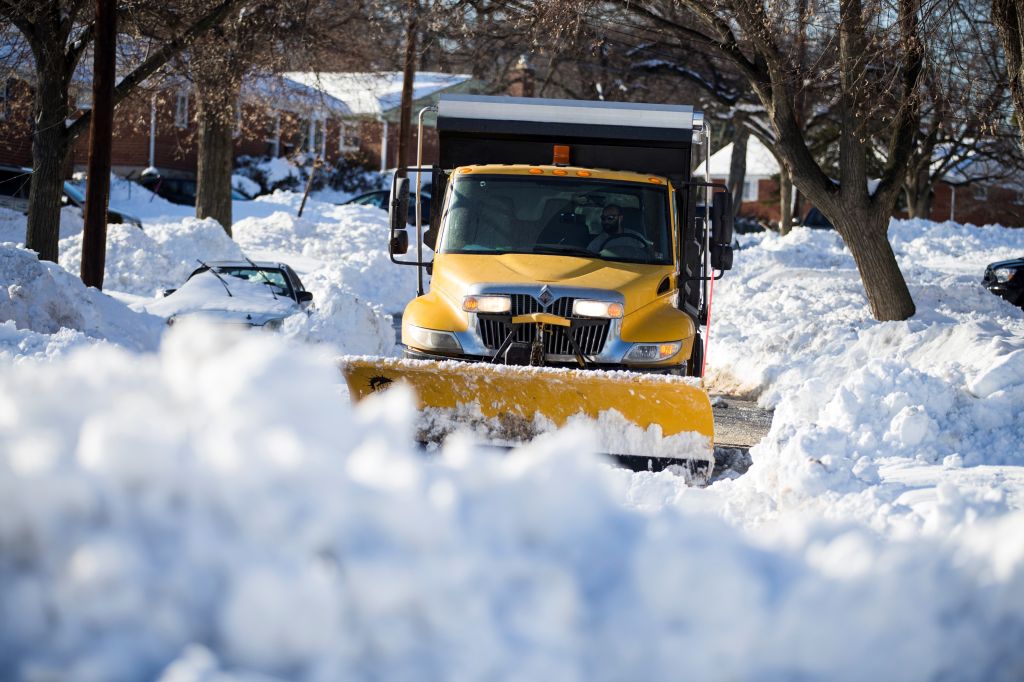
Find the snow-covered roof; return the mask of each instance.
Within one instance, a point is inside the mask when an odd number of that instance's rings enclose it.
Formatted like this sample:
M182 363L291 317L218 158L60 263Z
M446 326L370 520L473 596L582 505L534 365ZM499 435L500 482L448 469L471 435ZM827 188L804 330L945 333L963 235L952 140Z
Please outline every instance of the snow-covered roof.
M310 110L326 111L341 116L350 116L353 112L345 102L324 91L285 76L259 76L247 80L243 85L242 94L247 100L267 103L276 108L281 108L300 113Z
M770 177L779 173L780 169L777 161L772 153L758 138L751 136L747 144L746 169L745 174L748 178L753 177ZM712 155L710 161L711 177L728 177L730 168L733 144L729 143ZM703 161L693 175L704 175L704 169Z
M354 115L379 116L399 106L404 75L400 72L330 73L292 72L284 74L287 79L319 89L345 103ZM413 88L413 100L419 100L470 80L472 76L465 74L451 74L431 72L418 72L415 76Z

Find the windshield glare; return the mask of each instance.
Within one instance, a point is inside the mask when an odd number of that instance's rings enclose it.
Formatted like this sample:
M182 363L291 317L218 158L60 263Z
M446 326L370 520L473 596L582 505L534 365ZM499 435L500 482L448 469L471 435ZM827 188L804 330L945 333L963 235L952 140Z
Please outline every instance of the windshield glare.
M502 175L459 177L453 183L441 247L444 253L518 253L563 254L618 261L658 264L671 264L671 243L668 213L668 191L665 185L569 178Z
M276 294L291 297L291 288L285 275L281 270L277 269L256 268L239 266L215 266L214 270L220 275L234 277L256 283L270 284ZM201 272L206 268L202 268L194 274Z

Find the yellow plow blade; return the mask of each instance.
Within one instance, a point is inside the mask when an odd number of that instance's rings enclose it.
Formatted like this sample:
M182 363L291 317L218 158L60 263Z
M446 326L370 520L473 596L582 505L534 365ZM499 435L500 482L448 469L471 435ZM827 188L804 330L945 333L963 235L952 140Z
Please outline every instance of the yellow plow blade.
M456 420L468 416L504 424L519 423L512 440L521 440L553 426L558 428L581 416L597 422L603 447L608 454L710 460L714 431L713 413L708 395L696 379L664 375L513 366L450 361L441 362L386 358L348 357L339 362L354 400L359 400L403 381L415 390L421 410L435 408L454 416Z

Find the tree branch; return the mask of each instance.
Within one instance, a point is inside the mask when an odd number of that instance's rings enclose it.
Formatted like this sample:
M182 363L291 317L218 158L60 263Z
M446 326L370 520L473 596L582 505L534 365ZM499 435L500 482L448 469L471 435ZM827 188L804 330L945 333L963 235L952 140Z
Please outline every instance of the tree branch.
M117 84L114 93L115 105L123 100L143 81L155 73L171 59L186 48L200 36L220 23L232 11L245 4L249 0L222 0L222 2L209 12L201 17L179 36L166 42L155 52ZM68 127L68 136L73 139L88 127L91 116L91 110L85 112Z

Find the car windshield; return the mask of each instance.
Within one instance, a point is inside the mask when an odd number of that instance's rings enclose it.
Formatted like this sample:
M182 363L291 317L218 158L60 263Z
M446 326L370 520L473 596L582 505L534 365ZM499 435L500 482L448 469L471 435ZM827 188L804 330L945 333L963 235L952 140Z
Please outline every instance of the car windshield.
M214 266L214 270L221 275L235 277L257 283L269 283L277 295L292 297L291 288L283 271L279 269L267 268L256 268L249 266ZM200 269L196 274L206 269Z
M447 253L525 253L571 255L617 261L658 264L671 264L671 244L667 187L663 185L572 178L504 175L459 176L454 183L444 225L441 250Z

